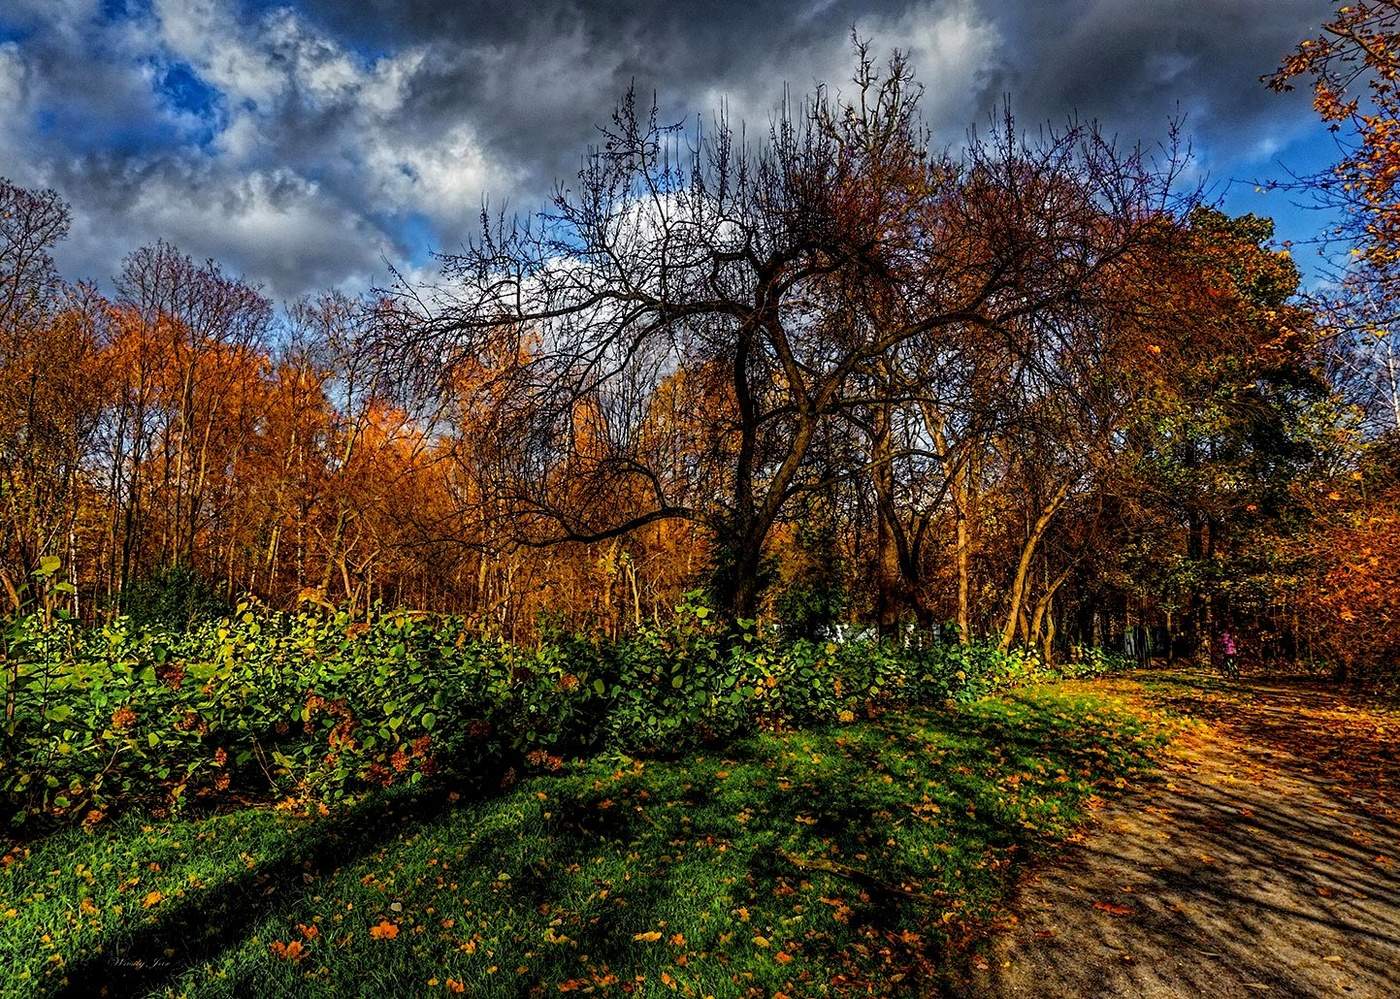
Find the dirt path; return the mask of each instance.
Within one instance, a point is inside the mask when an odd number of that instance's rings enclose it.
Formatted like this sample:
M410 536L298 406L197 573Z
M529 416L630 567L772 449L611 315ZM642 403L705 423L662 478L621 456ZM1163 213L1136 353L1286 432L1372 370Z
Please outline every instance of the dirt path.
M1203 677L1164 674L1118 685L1118 691L1203 719L1178 740L1157 779L1102 807L1096 824L1061 859L1035 872L1015 903L1018 919L971 968L964 994L974 996L1400 996L1400 714L1366 708L1322 687L1268 681L1221 688Z

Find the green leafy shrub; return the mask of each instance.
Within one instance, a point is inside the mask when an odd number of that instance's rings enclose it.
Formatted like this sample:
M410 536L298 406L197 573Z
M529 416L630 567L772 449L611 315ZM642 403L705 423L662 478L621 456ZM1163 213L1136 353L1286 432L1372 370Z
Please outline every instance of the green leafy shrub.
M605 750L672 753L760 728L838 723L904 704L975 700L995 690L1061 675L1095 675L1123 664L1096 650L1086 650L1062 671L1048 669L1032 653L939 643L926 636L900 643L863 636L840 642L725 632L698 598L691 598L668 624L612 641L557 633L531 649L473 636L458 619L405 612L378 613L369 624L319 610L289 614L241 604L231 616L178 628L124 618L95 629L37 614L8 622L3 677L4 728L0 732L0 822L99 816L119 806L175 811L194 800L259 797L321 804L347 799L379 786L417 782L442 772L499 777L515 766L559 768L563 758Z
M210 582L186 565L174 565L132 582L122 593L121 610L126 617L137 623L182 628L197 620L218 618L227 615L230 609L230 602L222 597Z

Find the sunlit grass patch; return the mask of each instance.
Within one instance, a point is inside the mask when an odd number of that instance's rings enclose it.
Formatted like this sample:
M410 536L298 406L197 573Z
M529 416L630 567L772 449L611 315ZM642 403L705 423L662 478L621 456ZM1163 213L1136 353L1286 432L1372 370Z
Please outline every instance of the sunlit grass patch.
M439 791L388 794L328 818L307 819L269 809L154 824L132 816L96 829L62 831L10 855L0 879L0 988L6 996L97 990L213 995L557 994L571 992L701 995L821 995L877 985L880 992L915 990L937 975L945 942L995 913L1020 860L1066 834L1082 816L1094 789L1145 767L1160 730L1124 705L1060 685L1018 691L960 708L894 713L848 725L752 737L718 752L665 761L606 756L528 779L489 800L472 801Z

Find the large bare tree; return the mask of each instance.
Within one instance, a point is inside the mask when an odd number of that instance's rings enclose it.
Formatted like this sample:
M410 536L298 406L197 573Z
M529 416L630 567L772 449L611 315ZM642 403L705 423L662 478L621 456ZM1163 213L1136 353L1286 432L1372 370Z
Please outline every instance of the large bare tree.
M760 140L719 115L710 129L689 137L626 97L571 187L561 188L548 211L526 219L484 218L481 238L445 262L446 283L400 294L391 336L407 368L449 387L463 367L488 373L473 382L491 415L492 474L523 542L534 545L605 540L659 520L681 518L705 525L718 551L717 595L731 617L750 618L758 609L765 542L796 497L827 484L830 462L813 460L813 444L831 421L888 399L921 400L927 393L909 380L871 377L892 355L937 353L948 336L997 343L1068 308L1106 271L1128 259L1164 214L1170 175L1133 150L1123 154L1089 128L1073 127L1025 141L1007 119L956 156L930 154L917 109L919 93L901 56L877 70L862 47L853 89L847 98L819 89L802 104L784 103Z

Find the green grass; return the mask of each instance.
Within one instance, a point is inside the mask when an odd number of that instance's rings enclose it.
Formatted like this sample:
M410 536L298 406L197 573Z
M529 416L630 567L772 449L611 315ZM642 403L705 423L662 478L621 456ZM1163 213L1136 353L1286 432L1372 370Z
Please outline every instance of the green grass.
M95 829L64 831L12 851L0 876L0 995L135 993L210 995L444 995L450 980L474 996L601 994L724 996L916 992L938 977L944 946L995 914L1020 861L1066 834L1082 818L1094 789L1146 767L1161 730L1125 706L1067 684L1022 690L957 709L905 712L840 727L753 737L718 752L671 761L606 758L575 763L480 801L436 792L387 794L329 818L310 819L266 808L177 821L118 820ZM276 956L272 944L303 941L299 960ZM374 938L369 930L385 921L398 928L395 938Z

